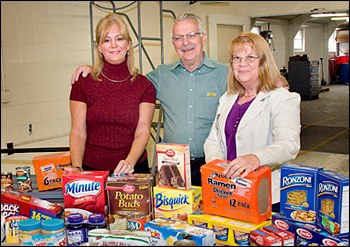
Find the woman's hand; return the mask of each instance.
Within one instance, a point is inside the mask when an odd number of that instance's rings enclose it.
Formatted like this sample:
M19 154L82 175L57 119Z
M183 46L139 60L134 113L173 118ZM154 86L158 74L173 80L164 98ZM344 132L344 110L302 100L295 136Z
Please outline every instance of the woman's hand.
M132 173L134 172L134 166L125 160L121 160L115 169L113 173L115 175L119 175L123 174Z
M246 155L238 157L232 161L228 163L226 168L223 173L227 175L228 177L232 179L238 176L242 173L241 178L243 178L247 176L250 172L256 169L260 166L260 161L255 155L251 154L247 155Z
M92 69L92 65L87 65L83 66L79 66L75 71L73 75L72 74L71 82L70 84L72 85L78 80L81 73L83 73L82 75L84 78L90 73Z

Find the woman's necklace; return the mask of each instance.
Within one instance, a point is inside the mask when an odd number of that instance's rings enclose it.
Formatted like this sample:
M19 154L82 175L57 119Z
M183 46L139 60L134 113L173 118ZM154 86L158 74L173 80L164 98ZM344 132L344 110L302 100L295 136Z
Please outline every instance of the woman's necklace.
M123 82L127 80L130 76L131 75L130 72L128 76L126 76L128 77L123 80L117 81L118 80L113 80L104 75L103 73L101 70L101 73L103 76L104 77L109 80L113 82Z
M256 96L258 94L248 95L247 96L242 94L241 93L241 97L246 97L247 98Z

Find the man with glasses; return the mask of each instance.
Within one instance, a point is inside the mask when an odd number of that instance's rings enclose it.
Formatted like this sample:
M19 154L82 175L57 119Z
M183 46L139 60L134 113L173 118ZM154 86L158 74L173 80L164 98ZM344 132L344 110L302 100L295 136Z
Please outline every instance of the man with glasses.
M206 33L201 20L198 16L192 14L184 13L177 18L172 29L172 40L175 50L181 59L170 64L159 65L158 68L147 74L146 77L155 84L157 98L160 102L164 110L164 141L167 142L183 144L189 144L190 147L192 183L194 185L201 186L201 178L200 167L205 163L203 145L208 136L213 123L220 96L223 95L226 89L228 66L216 61L210 60L203 50L207 37Z
M206 33L200 18L194 14L184 13L177 18L172 28L172 40L175 50L181 59L172 63L159 65L158 68L145 75L154 85L156 89L156 97L160 102L164 110L164 142L183 144L187 144L190 146L191 166L191 173L192 185L201 186L201 177L200 168L205 162L203 147L205 141L208 136L215 117L217 107L219 103L219 99L224 93L226 89L228 66L217 61L210 60L203 50L207 37ZM82 71L84 78L90 71L88 66L79 66L72 77L71 85L78 79Z

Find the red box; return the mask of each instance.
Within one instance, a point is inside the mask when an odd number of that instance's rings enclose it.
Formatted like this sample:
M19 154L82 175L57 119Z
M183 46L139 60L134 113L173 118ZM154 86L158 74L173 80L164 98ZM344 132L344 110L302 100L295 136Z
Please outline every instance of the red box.
M264 226L263 229L269 232L271 232L278 236L282 238L282 245L285 246L294 246L295 244L294 245L295 234L292 233L281 229L273 225L268 225L270 226Z
M280 246L282 245L282 241L280 237L277 237L264 230L261 228L260 228L250 232L250 241L252 246L256 245L261 246Z
M85 219L92 213L100 213L107 217L107 199L105 187L106 180L109 175L109 171L71 171L62 176L63 186L63 198L65 210L65 218L71 213L81 213Z

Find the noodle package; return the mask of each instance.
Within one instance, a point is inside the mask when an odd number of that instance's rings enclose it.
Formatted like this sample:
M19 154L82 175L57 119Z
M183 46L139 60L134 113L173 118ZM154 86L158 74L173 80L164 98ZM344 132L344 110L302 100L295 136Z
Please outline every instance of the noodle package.
M285 164L281 166L280 204L280 214L287 218L298 222L315 224L317 209L317 200L314 199L317 197L318 179L318 172L324 169L323 168L296 164Z
M343 175L333 171L327 170L319 172L319 178L317 200L318 204L317 225L332 234L341 237L345 236L349 237L349 177Z

